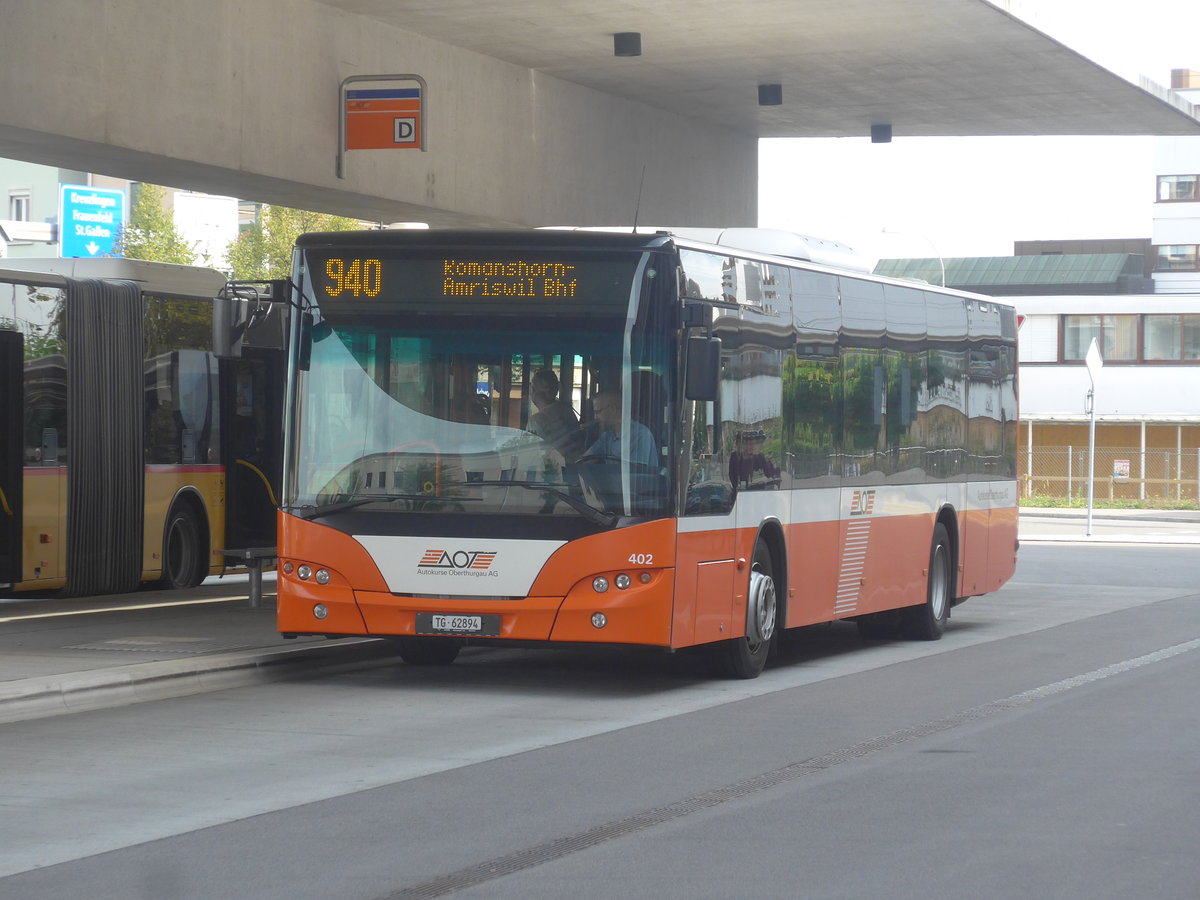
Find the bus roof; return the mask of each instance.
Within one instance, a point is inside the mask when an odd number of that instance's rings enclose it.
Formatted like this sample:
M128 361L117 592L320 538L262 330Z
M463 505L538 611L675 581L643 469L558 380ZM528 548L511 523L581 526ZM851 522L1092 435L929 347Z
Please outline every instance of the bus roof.
M93 259L48 257L44 258L4 258L0 263L0 276L6 280L16 280L24 276L39 276L43 284L62 284L52 278L62 278L133 281L146 293L164 296L190 298L213 298L219 294L227 280L224 274L210 268L110 257Z
M367 232L357 231L312 233L299 236L296 243L299 248L363 245L386 247L519 247L533 249L586 247L596 249L637 251L658 248L669 242L706 249L776 258L786 262L803 262L866 275L870 274L862 259L852 248L836 242L774 229L738 228L716 228L592 227L557 226L535 229L384 229Z
M299 235L295 243L299 247L358 245L441 247L445 246L510 247L518 245L529 248L586 246L617 250L637 250L660 246L670 236L664 233L602 232L577 232L543 229L384 229L368 231L317 232Z
M653 229L640 227L635 230L554 227L537 229L389 229L362 231L319 232L302 234L295 241L300 249L349 246L446 248L455 247L481 247L542 249L583 248L632 251L656 249L668 244L796 265L875 282L928 290L1002 306L1012 306L1011 298L997 298L956 289L875 274L863 267L853 249L837 243L769 229ZM799 255L807 250L811 256Z

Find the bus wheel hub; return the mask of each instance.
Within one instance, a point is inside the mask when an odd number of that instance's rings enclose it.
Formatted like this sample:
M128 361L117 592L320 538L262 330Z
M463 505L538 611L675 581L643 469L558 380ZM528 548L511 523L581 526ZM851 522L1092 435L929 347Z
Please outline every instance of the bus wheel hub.
M754 644L769 641L773 635L775 629L777 600L774 582L772 578L756 568L751 572L748 601L746 631L748 640Z

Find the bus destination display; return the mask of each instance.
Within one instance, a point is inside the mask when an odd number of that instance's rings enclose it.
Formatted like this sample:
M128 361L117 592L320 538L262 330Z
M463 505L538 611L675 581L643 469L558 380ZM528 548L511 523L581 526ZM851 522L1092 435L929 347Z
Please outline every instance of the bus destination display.
M533 263L520 260L509 262L445 259L443 263L443 296L520 297L574 297L578 284L575 265L558 262Z
M546 259L487 259L475 257L381 258L342 256L319 257L314 254L309 257L309 269L313 274L319 299L401 302L428 301L439 298L553 300L573 302L610 302L627 300L637 258L578 260Z

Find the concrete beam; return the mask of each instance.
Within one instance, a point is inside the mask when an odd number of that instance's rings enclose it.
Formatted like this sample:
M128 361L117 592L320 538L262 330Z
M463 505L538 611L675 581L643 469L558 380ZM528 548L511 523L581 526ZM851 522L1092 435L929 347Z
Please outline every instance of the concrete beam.
M440 224L632 224L641 193L640 221L754 225L756 211L757 137L653 108L308 0L175 0L168 4L127 0L0 0L0 56L10 77L0 93L0 156L380 221L417 220ZM426 150L352 151L347 158L345 179L336 178L339 85L345 76L394 72L420 73L429 85Z

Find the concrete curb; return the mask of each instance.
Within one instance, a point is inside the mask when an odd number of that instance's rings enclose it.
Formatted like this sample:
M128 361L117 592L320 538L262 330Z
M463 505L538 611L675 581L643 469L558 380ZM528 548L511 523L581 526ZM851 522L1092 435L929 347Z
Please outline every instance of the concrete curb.
M394 646L385 641L367 638L339 640L323 646L252 650L106 668L0 682L0 724L171 698L286 679L304 674L366 668L398 660Z
M1093 510L1093 522L1129 521L1180 524L1191 524L1200 522L1200 512L1185 510L1172 511L1166 510ZM1086 510L1050 508L1027 508L1019 509L1019 515L1034 518L1046 518L1076 521L1085 520L1087 515Z
M1037 535L1019 535L1020 544L1040 542L1079 543L1106 543L1160 545L1200 545L1200 537L1174 537L1159 535L1148 536L1138 535L1114 535L1054 534L1041 534Z

